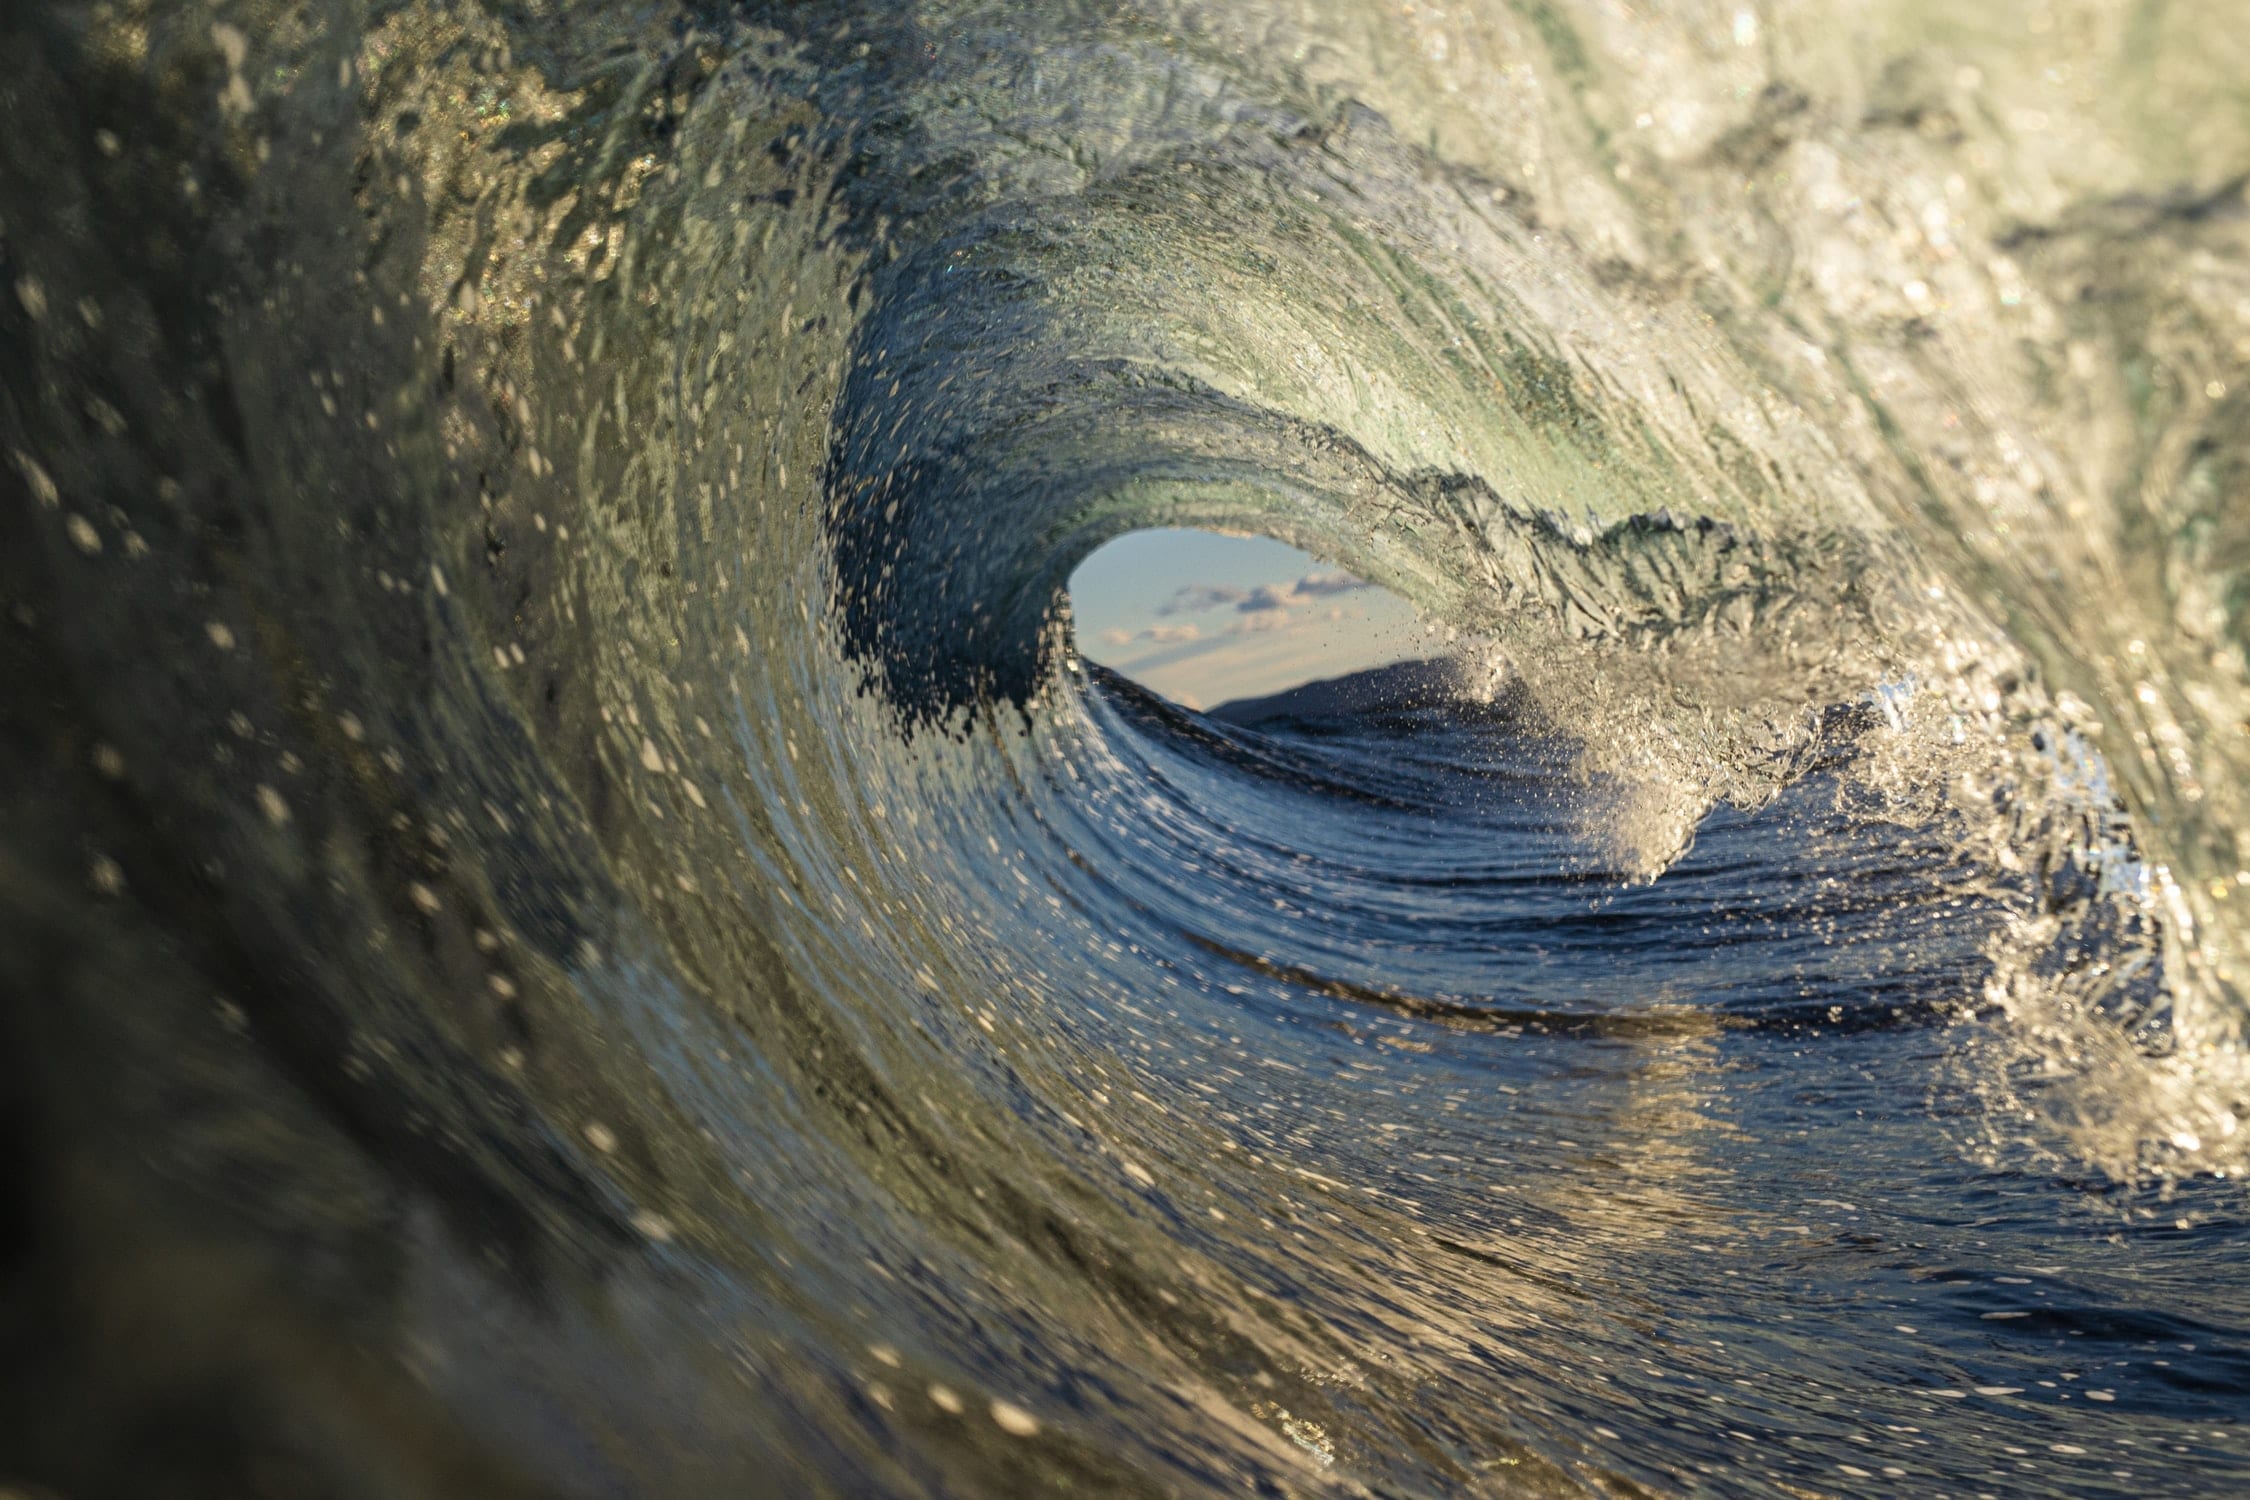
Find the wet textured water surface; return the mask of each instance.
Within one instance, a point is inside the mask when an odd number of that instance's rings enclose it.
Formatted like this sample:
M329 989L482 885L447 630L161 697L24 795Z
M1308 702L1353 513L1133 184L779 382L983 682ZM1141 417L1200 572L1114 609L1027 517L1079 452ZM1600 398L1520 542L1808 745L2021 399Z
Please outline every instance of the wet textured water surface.
M0 9L0 1376L0 1485L36 1495L2212 1495L2249 1490L2250 840L2250 43L2232 4L1281 3L910 7L33 0ZM1196 714L1078 657L1065 581L1104 542L1157 526L1268 535L1405 597L1456 650L1370 694Z

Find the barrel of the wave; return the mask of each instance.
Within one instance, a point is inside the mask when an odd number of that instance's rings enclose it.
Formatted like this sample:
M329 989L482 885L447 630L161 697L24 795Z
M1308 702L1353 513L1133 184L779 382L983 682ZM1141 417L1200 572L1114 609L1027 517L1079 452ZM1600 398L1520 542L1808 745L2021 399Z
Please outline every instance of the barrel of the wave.
M2022 731L2025 658L2086 703L2141 826L2185 992L2214 997L2160 1068L2133 1037L2089 1101L2127 1179L2144 1138L2193 1167L2230 1135L2227 789L2240 667L2179 577L2223 599L2231 546L2227 497L2225 379L2162 315L2035 366L2139 371L2085 408L2153 488L2077 487L2118 573L1998 540L2047 520L2021 429L2046 408L1980 351L2023 346L1998 319L1945 323L2002 246L1928 206L1998 194L1937 107L1917 45L1798 57L1806 93L1768 88L1759 27L1556 7L1467 13L1294 18L1225 7L1171 31L1065 11L777 15L740 28L641 13L387 10L363 36L242 0L207 14L22 7L0 16L18 70L0 101L6 722L6 1126L33 1164L3 1199L34 1358L3 1361L42 1484L142 1494L193 1470L224 1491L390 1473L405 1492L1023 1491L1054 1483L1294 1487L1330 1468L1398 1488L1677 1484L1723 1453L1748 1485L1875 1486L1854 1437L1937 1430L1946 1487L2012 1468L1990 1435L2019 1422L2048 1464L2083 1459L2094 1408L1941 1406L2028 1394L2030 1308L1970 1308L1934 1353L1879 1252L2059 1265L2052 1197L1987 1235L1924 1104L1831 1110L1850 1090L1924 1075L1879 1023L1726 1028L1670 990L1647 1016L1530 1003L1495 1017L1457 971L1408 987L1436 902L1490 873L1441 826L1330 863L1294 857L1351 820L1333 807L1274 822L1276 763L1342 804L1415 814L1396 756L1281 755L1173 715L1121 739L1063 685L1052 601L1072 560L1129 526L1200 521L1296 539L1497 640L1615 801L1591 867L1666 902L1715 799L1761 806L1810 762L1819 716L1912 666L1937 740ZM1999 305L2180 307L2154 263L2230 284L2229 199L2090 189L2058 159L2066 188ZM2240 1308L2149 1255L2147 1307L2086 1260L2079 1332L2188 1328L2170 1394L2226 1388ZM1550 866L1495 883L1608 978L1617 926ZM1772 1039L1794 1114L1728 1132L1729 1059ZM2124 299L2058 295L2147 236L2180 255L2123 255ZM1759 891L1653 930L1696 953ZM1710 1271L1797 1270L1721 1307ZM1886 1186L1882 1209L1835 1197L1835 1160ZM1875 222L1847 257L1790 229ZM2006 1193L2062 1192L2011 1158ZM1469 902L1460 955L1500 925ZM1925 573L1971 605L1913 603Z

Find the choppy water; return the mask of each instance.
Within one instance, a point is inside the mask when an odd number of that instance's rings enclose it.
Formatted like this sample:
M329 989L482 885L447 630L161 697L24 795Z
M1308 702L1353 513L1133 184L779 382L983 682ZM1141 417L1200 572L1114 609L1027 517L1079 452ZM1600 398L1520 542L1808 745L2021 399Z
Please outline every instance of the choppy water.
M2249 1488L2245 1008L2250 49L2231 5L1308 5L781 7L30 2L0 12L0 1147L0 1480L76 1495L201 1494L2209 1494ZM1472 641L1461 702L1337 721L1215 725L1074 661L1062 581L1103 540L1154 524L1263 531L1399 591Z

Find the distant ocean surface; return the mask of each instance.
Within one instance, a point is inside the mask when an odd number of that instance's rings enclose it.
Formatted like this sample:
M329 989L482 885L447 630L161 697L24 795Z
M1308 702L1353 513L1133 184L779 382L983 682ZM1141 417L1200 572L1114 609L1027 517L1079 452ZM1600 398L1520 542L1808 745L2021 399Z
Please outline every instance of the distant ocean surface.
M2249 1009L2250 41L2237 6L1454 4L796 5L28 0L0 10L0 1488L30 1496L2140 1496L2250 1493ZM1103 542L1153 526L1265 534L1400 594L1464 643L1455 654L1196 714L1080 658L1064 581Z

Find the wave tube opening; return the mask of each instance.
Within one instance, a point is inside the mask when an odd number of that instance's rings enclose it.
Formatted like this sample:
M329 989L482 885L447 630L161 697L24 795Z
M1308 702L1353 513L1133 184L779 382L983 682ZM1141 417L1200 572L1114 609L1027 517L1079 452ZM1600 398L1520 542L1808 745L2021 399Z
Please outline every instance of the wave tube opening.
M1270 539L1179 529L1137 532L1107 543L1075 568L1069 583L1070 620L1078 654L1196 711L1295 690L1315 681L1358 677L1408 662L1450 657L1455 643L1398 596Z

